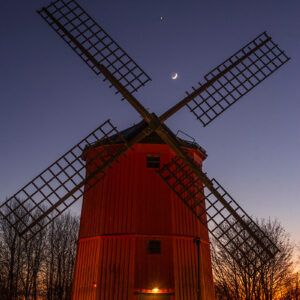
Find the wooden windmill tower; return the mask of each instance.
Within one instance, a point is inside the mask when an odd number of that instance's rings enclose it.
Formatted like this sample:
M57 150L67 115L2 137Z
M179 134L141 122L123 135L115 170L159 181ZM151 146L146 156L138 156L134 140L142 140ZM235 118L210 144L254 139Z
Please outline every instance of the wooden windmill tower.
M277 248L220 184L202 171L202 162L206 157L206 153L199 145L177 138L164 122L186 105L199 121L205 126L258 84L289 60L268 35L265 31L210 72L204 76L205 82L197 87L183 99L160 116L150 112L132 95L149 81L149 77L101 27L74 0L57 0L38 12L48 23L97 75L102 74L116 90L143 118L142 122L121 132L108 120L102 124L4 203L0 207L2 214L24 239L29 239L55 219L76 201L83 197L83 203L78 245L78 251L73 289L73 299L136 299L140 300L161 299L213 299L213 289L208 232L240 265L246 264L249 272L270 259L278 252Z

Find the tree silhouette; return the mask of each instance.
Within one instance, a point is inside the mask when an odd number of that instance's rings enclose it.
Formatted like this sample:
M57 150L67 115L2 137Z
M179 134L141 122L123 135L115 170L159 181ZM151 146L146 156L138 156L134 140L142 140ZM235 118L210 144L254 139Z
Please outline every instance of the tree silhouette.
M292 276L292 265L293 247L288 235L282 226L277 220L273 221L269 220L262 220L257 222L261 228L266 234L277 246L280 250L273 259L269 260L266 264L261 264L262 257L251 258L245 257L244 263L238 265L235 261L229 254L219 247L217 241L213 242L212 255L213 267L216 291L216 296L220 299L234 299L238 300L243 299L251 300L258 299L266 299L270 300L280 296L291 280ZM241 246L245 253L253 253L249 249L256 246L254 244L242 243L241 239ZM246 262L250 259L255 259L255 264L256 268L250 270ZM230 241L230 231L227 237Z

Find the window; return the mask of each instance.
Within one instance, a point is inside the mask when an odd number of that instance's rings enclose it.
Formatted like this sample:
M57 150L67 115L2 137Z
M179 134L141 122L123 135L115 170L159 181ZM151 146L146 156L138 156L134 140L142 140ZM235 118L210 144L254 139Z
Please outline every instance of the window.
M148 240L147 243L147 254L160 254L161 252L161 240Z
M160 168L160 156L155 156L151 155L153 156L147 156L147 168Z

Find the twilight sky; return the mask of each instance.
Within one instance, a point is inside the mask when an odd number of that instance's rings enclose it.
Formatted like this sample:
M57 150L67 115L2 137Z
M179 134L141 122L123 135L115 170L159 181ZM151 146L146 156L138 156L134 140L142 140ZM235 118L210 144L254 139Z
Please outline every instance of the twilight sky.
M300 134L300 80L300 0L188 0L184 1L166 0L106 0L77 0L85 9L124 49L154 80L135 95L149 110L160 114L185 96L185 92L199 81L203 82L204 75L262 32L266 30L279 45L292 59L204 129L185 107L166 122L176 133L179 129L192 136L209 153L204 168L210 178L215 177L250 215L280 220L294 241L300 242ZM141 120L135 111L117 95L79 59L35 11L50 2L42 0L1 0L0 6L0 201L10 196L71 147L108 118L121 130ZM174 71L179 75L177 81L170 78ZM80 208L79 202L73 210L79 214Z

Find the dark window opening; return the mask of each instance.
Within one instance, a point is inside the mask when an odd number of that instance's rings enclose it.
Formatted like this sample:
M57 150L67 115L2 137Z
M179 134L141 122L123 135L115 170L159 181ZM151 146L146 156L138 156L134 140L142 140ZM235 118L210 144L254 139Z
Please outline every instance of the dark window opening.
M160 156L147 156L147 168L160 168Z
M147 243L147 254L160 254L161 252L161 240L148 240Z

